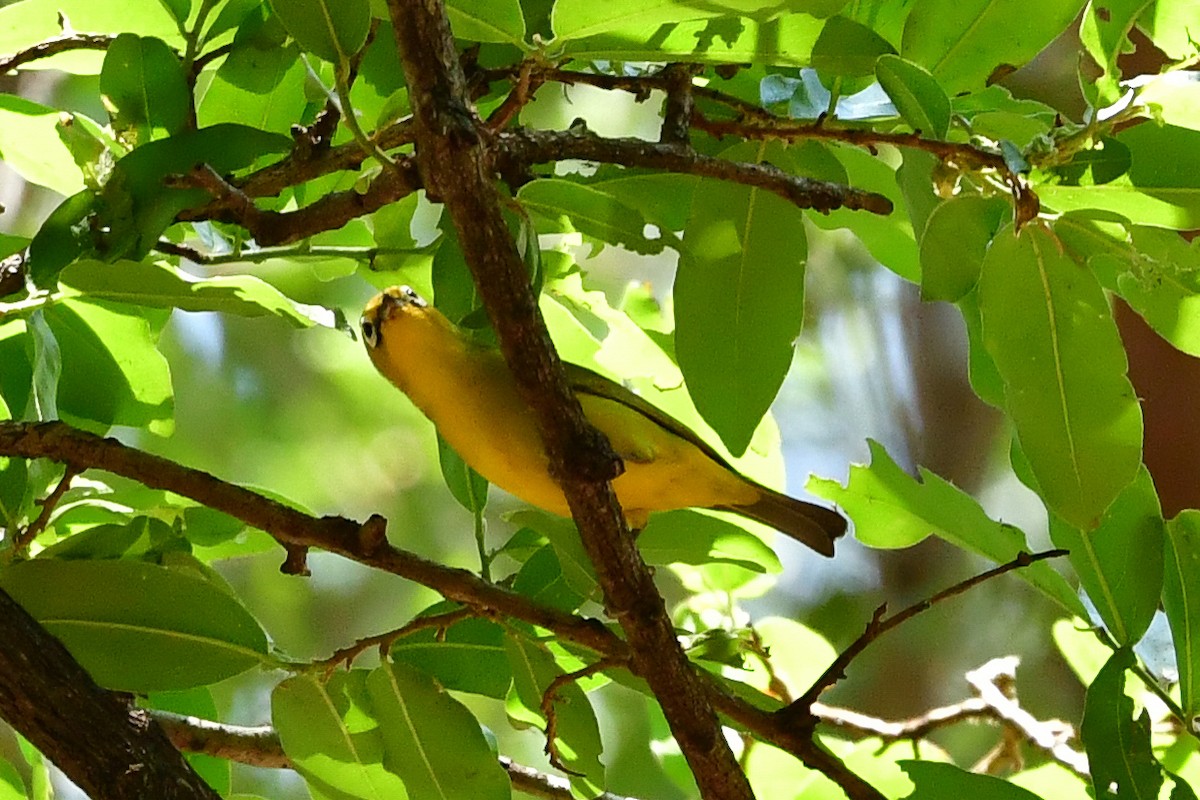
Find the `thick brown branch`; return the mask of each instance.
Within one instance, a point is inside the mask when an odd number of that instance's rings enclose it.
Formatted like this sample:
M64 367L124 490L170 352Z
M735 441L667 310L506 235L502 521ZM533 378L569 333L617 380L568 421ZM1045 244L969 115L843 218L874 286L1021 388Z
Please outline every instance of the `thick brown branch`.
M632 138L613 138L549 131L520 130L503 132L498 135L497 159L502 163L518 162L525 165L575 159L655 169L718 179L767 189L799 207L824 212L845 208L886 215L892 212L892 203L884 196L829 182L793 175L771 165L736 162L704 155L685 145L656 143Z
M619 621L629 641L634 671L649 684L695 777L702 797L749 800L753 794L729 747L699 679L682 650L660 594L626 527L608 480L619 474L619 463L604 438L589 425L570 390L531 291L528 275L502 214L486 137L492 135L469 108L469 94L444 7L440 0L389 0L388 4L400 48L417 127L417 155L426 190L445 203L507 361L524 399L530 406L603 591L607 610Z
M780 117L760 106L711 87L693 86L691 90L694 96L725 106L735 115L735 119L710 119L699 113L693 113L691 126L715 136L735 136L748 139L777 138L796 140L812 139L841 142L871 149L881 144L918 149L934 154L944 161L973 169L994 169L1007 175L1009 170L1001 154L969 144L921 138L919 134L884 133L864 128L841 127L823 119L811 122ZM568 85L583 84L603 89L629 92L641 99L646 98L652 89L670 92L673 80L668 67L656 73L641 75L609 75L553 68L536 69L533 74L542 81L552 81ZM490 79L512 78L512 70L498 70L489 74Z
M217 800L218 796L190 767L160 729L118 695L98 687L67 650L6 593L0 589L0 708L0 716L34 745L93 800L124 800L128 798L145 798Z
M26 423L0 422L0 454L32 458L47 458L83 469L98 468L135 480L149 487L168 490L230 515L264 531L283 544L297 548L316 547L421 584L441 593L446 598L476 608L519 618L554 631L557 635L605 655L622 657L625 645L599 623L545 607L460 569L449 568L389 545L382 535L383 520L374 516L365 525L340 517L315 518L249 490L221 481L214 476L59 423Z
M365 191L350 190L328 194L311 204L292 212L263 211L257 208L244 190L230 184L206 166L198 167L174 183L202 188L214 195L215 200L200 209L180 213L179 220L214 219L238 224L247 229L260 246L281 245L307 238L319 232L340 228L351 220L373 212L411 193L421 186L416 166L410 157L396 162L394 166L375 177Z

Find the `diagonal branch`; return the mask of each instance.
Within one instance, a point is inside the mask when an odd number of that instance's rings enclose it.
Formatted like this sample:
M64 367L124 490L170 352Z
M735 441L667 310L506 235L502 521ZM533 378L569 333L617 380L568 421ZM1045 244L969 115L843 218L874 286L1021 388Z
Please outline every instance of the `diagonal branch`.
M492 178L495 168L488 151L488 132L469 107L469 95L444 6L440 0L389 0L388 5L398 40L417 127L417 157L426 191L443 202L458 232L460 244L522 397L531 408L555 475L560 482L603 591L607 610L618 620L629 641L633 670L649 684L687 761L704 799L749 800L754 795L728 744L700 680L680 646L663 601L624 521L609 481L619 473L620 464L604 437L589 425L569 388L531 291L527 272L502 214L500 198Z
M48 458L80 469L99 468L134 480L148 487L171 491L223 512L265 532L285 546L301 549L319 548L434 589L448 599L482 610L519 618L553 631L563 638L603 654L620 656L625 646L599 622L571 615L536 603L523 596L483 580L465 570L446 567L390 545L385 537L383 518L374 517L362 524L340 517L313 517L242 487L222 481L209 474L57 422L39 424L0 422L0 454L32 458Z

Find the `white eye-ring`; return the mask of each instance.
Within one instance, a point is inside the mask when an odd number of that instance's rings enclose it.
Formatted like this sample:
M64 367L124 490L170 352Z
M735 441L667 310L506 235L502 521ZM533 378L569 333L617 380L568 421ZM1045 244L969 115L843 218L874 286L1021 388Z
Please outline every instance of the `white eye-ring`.
M360 325L364 341L368 347L374 348L379 345L379 333L378 326L373 322L365 317L360 321Z

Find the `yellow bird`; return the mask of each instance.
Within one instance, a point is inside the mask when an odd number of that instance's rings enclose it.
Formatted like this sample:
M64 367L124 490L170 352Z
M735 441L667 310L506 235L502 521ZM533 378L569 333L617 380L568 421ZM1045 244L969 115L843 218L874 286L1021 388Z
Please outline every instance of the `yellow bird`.
M379 371L413 401L469 466L495 485L533 505L562 516L571 515L563 492L549 472L549 461L530 409L521 398L514 378L499 351L474 341L406 285L389 288L367 303L360 323L368 354ZM626 469L612 484L631 529L643 528L652 512L694 507L730 511L774 527L824 555L833 555L835 539L846 531L846 521L835 511L781 494L744 477L692 431L629 390L581 366L566 364L568 378L588 420L607 436Z

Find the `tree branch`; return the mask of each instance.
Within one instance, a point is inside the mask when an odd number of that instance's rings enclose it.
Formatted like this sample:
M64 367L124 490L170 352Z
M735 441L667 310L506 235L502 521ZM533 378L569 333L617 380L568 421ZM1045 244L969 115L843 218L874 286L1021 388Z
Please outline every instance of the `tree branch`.
M121 800L145 798L218 800L218 796L190 767L160 729L140 710L132 707L120 695L99 688L68 651L4 591L0 589L0 711L1 716L43 753L93 800Z
M464 570L446 567L390 545L384 535L385 522L375 515L364 524L340 517L313 517L244 488L221 481L211 475L58 422L26 423L0 421L0 455L50 459L82 469L98 468L155 488L170 491L236 518L271 535L286 548L293 572L302 569L304 553L312 546L431 588L447 599L470 607L483 616L500 615L519 619L554 632L560 638L589 649L615 663L630 662L630 646L595 619L583 618L540 604ZM881 800L882 795L814 743L811 726L803 731L782 722L775 714L728 693L710 676L700 671L701 690L711 706L736 725L800 758L804 763L836 780L854 800Z
M700 680L680 646L664 604L625 524L609 481L619 473L621 465L602 435L589 425L569 388L531 291L528 276L501 211L501 202L492 178L496 168L487 150L489 133L469 107L469 94L444 7L440 0L389 0L388 4L401 52L417 128L417 158L426 191L444 203L457 229L461 246L523 399L530 405L556 476L563 489L603 592L607 611L618 620L629 642L634 671L649 684L695 777L702 797L750 800L753 794L726 740Z
M790 174L772 165L737 162L700 154L689 146L676 143L656 143L634 138L609 138L586 134L521 129L498 134L497 162L503 168L574 159L656 169L717 179L766 189L801 208L808 208L824 213L843 207L883 215L890 214L893 209L891 201L882 195L852 188L844 185Z
M33 61L73 50L84 49L106 50L116 37L108 34L91 34L70 32L44 41L9 56L0 58L0 76Z
M362 524L340 517L312 517L259 494L157 456L128 447L114 439L96 436L59 422L31 424L0 421L0 454L32 458L47 458L82 469L99 468L155 488L171 491L223 512L265 532L287 547L303 550L314 546L368 566L403 577L440 592L445 598L479 609L522 619L551 630L563 638L604 655L622 656L626 646L598 621L582 618L540 605L523 596L482 580L465 570L446 567L390 545L385 539L385 520L376 516Z

